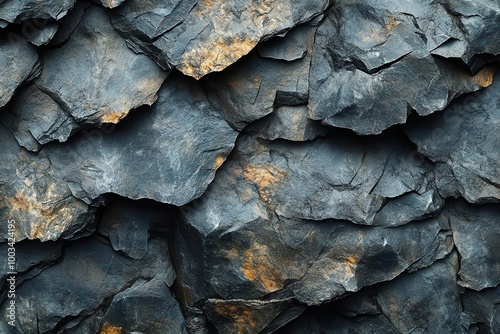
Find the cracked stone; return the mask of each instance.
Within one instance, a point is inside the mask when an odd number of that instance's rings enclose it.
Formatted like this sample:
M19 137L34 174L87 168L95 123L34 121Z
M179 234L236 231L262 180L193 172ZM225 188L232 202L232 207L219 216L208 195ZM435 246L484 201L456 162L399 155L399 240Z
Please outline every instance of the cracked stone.
M0 76L3 78L8 78L8 80L2 79L0 82L0 108L7 104L14 94L17 88L25 82L37 76L40 71L40 64L36 48L28 43L24 38L10 35L10 38L0 37L0 64L1 72Z
M158 101L149 109L138 111L133 118L106 132L95 130L87 134L79 134L66 143L47 146L41 152L46 152L55 168L61 172L76 197L90 203L105 194L113 193L132 199L149 198L160 202L178 205L183 205L200 196L212 180L216 171L232 150L237 133L226 123L208 103L197 82L191 79L176 74L170 76L160 89Z
M86 124L117 123L128 114L130 110L143 105L150 105L156 101L158 91L167 74L150 59L143 55L136 54L127 48L125 41L114 31L105 12L97 7L92 6L87 9L81 21L68 42L59 49L50 49L43 54L44 66L40 77L35 83L38 88L53 98L65 112L69 113L79 124Z
M273 0L259 1L232 1L228 2L200 1L177 1L159 4L159 0L150 0L145 3L134 0L129 0L123 6L119 7L113 18L113 25L127 40L135 50L148 54L164 68L174 67L185 74L198 79L207 74L221 71L247 54L261 41L283 33L302 23L306 22L323 12L328 5L328 1L321 0L287 3Z
M0 151L0 159L2 163L0 170L0 183L2 187L0 191L0 219L2 227L7 231L7 220L16 220L16 240L20 241L24 239L38 239L42 241L53 240L60 238L70 238L83 231L87 228L91 228L94 218L95 210L80 200L73 197L67 184L61 179L61 175L55 170L46 156L31 154L21 148L6 128L0 124L0 136L2 144Z

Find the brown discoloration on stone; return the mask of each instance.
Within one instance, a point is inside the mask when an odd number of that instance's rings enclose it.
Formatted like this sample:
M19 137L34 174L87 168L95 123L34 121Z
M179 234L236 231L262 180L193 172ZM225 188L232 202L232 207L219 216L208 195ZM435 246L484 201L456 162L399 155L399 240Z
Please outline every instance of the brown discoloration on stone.
M494 75L498 67L494 66L487 66L482 69L475 75L474 76L474 81L480 86L484 88L490 86L493 82Z
M390 33L397 27L401 24L401 22L396 20L394 16L391 16L389 19L387 24L386 25L386 29L388 34Z
M257 282L269 293L281 289L283 286L283 279L280 274L280 268L276 268L272 267L268 259L269 255L268 246L257 243L253 243L250 249L244 252L243 263L241 270L246 279Z
M127 112L112 112L114 113L105 114L102 116L101 121L104 123L111 123L116 124L127 115Z
M68 225L74 218L74 207L70 206L60 194L61 190L57 188L55 184L50 184L46 189L42 196L32 188L22 188L12 197L1 196L0 199L7 208L7 216L12 218L19 222L25 222L26 224L22 229L26 235L18 235L17 238L22 240L25 236L31 239L50 240L59 237L66 229Z
M206 29L209 29L208 39L193 40L187 46L176 67L185 74L198 79L209 73L221 71L251 51L264 37L285 29L289 28L293 20L290 6L284 6L281 0L244 1L243 3L221 2L210 0L202 0L193 8L191 20L206 22ZM233 25L240 24L243 28L234 35Z
M217 170L224 162L225 160L225 156L219 155L218 155L215 160L214 167L213 165L213 170Z
M232 327L235 329L234 333L244 334L247 333L255 333L252 329L256 329L259 321L258 316L255 312L252 312L249 308L242 305L238 305L226 303L218 303L214 305L214 310L218 315L227 319L231 319Z
M246 36L238 36L232 37L229 36L225 37L219 37L201 44L194 49L187 51L182 58L178 69L185 74L198 79L209 73L221 71L231 64L237 61L238 59L247 54L258 44L258 39Z
M255 184L257 187L262 200L269 204L271 203L271 199L274 195L273 187L283 180L287 173L284 170L276 168L272 166L261 165L259 166L246 166L244 169L244 177L249 181Z
M105 322L102 327L100 334L122 334L122 327L114 326L107 322Z

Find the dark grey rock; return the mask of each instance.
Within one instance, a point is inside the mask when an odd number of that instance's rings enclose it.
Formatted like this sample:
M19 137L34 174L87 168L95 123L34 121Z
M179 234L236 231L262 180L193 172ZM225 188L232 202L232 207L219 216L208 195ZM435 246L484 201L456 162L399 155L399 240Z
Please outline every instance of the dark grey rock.
M107 205L99 223L99 232L108 237L114 250L123 252L132 258L139 259L147 252L150 226L156 226L167 225L167 221L169 216L169 207L162 204L143 200L139 201L134 201L117 197L111 204Z
M107 14L102 10L92 6L85 11L85 15L67 43L59 49L51 49L44 53L44 66L41 76L36 82L37 87L52 97L65 111L73 116L78 123L84 124L118 123L131 109L144 105L150 105L156 100L158 91L167 74L146 56L136 54L127 48L125 41L115 32L110 23Z
M464 333L460 320L461 310L460 296L455 282L456 270L456 259L451 261L440 261L427 268L423 269L411 274L403 274L391 281L367 288L332 303L312 309L277 332L277 334L322 333L328 334L369 333L457 333Z
M210 75L200 81L210 102L219 110L223 116L234 128L241 130L248 124L269 114L277 108L284 106L291 106L306 105L308 101L309 87L309 73L313 40L316 27L300 26L292 31L284 37L277 37L271 40L261 49L276 53L275 58L285 58L293 56L286 54L287 50L273 50L270 45L277 40L282 44L291 48L298 34L303 40L304 48L300 49L307 53L302 57L294 61L266 58L261 57L258 52L253 52L235 64L227 71Z
M95 211L80 200L73 197L67 184L61 179L61 175L54 169L47 157L29 153L20 147L7 129L0 124L0 140L2 144L0 150L0 159L2 163L0 167L0 182L2 186L0 192L0 226L6 232L8 220L16 220L16 241L26 239L55 240L59 238L70 238L93 223Z
M464 287L476 290L497 286L500 282L500 245L498 241L500 237L500 205L487 204L480 206L474 206L462 200L451 201L449 208L449 215L455 244L461 257L458 284Z
M110 305L103 318L103 325L101 333L113 333L113 330L119 329L123 332L130 333L169 333L188 334L184 318L181 312L179 305L172 295L167 285L162 280L156 279L149 280L151 281L139 280L135 281L132 286L114 296Z
M80 23L84 15L85 11L91 4L87 1L77 1L72 10L68 12L68 14L59 21L58 20L59 28L50 43L50 46L60 46L65 43L70 39L71 35Z
M61 260L62 252L62 240L58 240L54 242L42 242L38 240L25 240L14 244L16 261L15 268L11 268L5 256L1 259L0 266L2 270L0 276L2 292L2 298L6 298L5 294L7 290L4 290L9 272L16 272L16 284L22 284L25 280L30 279L38 275L43 270L49 266L54 264ZM3 254L8 254L8 249L11 246L7 243L0 243L0 252Z
M465 328L469 329L472 327L477 326L480 333L497 333L500 326L500 287L491 288L480 291L467 290L463 293L462 300L463 308L462 323Z
M140 260L133 260L114 251L107 245L93 238L86 238L72 242L65 248L63 261L43 271L32 280L27 281L16 289L17 321L17 327L24 333L38 332L43 333L62 332L66 327L71 328L77 326L79 321L89 316L98 309L106 306L106 300L120 293L133 295L133 291L125 292L142 280L159 280L164 285L171 285L175 277L169 262L168 250L165 241L152 240L148 248L148 253ZM132 313L127 315L132 320L141 318Z
M159 93L159 99L150 110L141 110L130 120L108 133L103 133L96 130L96 135L80 134L65 145L55 144L41 150L49 156L52 163L63 175L75 196L89 203L104 194L113 193L133 199L147 198L176 205L182 205L201 195L213 178L215 171L223 162L232 149L236 138L236 132L211 108L196 81L177 75L172 75L166 80Z
M261 41L285 32L297 25L311 19L324 11L329 2L318 0L304 2L286 3L275 1L264 1L260 2L246 1L217 2L209 1L178 1L160 4L158 0L150 0L144 3L137 0L129 0L117 10L113 20L113 25L135 49L149 55L164 68L175 67L185 74L197 79L209 73L221 71L248 53Z
M3 114L0 114L0 121L11 130L19 144L30 151L38 151L42 145L54 140L62 142L66 141L72 133L78 129L78 125L74 118L68 113L54 100L35 85L31 84L20 89Z
M453 20L439 4L425 2L415 6L409 1L398 2L390 1L382 1L365 3L347 0L335 3L328 15L318 29L316 36L310 76L311 85L309 112L311 118L333 126L351 129L361 134L378 134L391 125L403 123L412 109L421 115L426 115L442 109L455 97L463 93L475 91L489 84L477 76L471 75L466 67L431 56L429 50L435 48L437 44L456 39L456 35L460 33ZM464 42L467 38L460 35Z
M31 45L23 38L16 35L10 35L10 38L0 37L0 67L2 80L0 80L0 107L3 107L11 98L19 86L26 81L31 79L38 75L40 71L40 64L36 48Z
M281 314L288 309L295 303L289 300L250 301L248 300L228 300L208 299L204 306L204 310L207 317L220 333L244 333L253 334L262 333L269 324Z
M59 26L57 23L51 23L49 22L39 26L36 26L33 24L23 30L25 36L28 41L34 45L37 46L47 45L52 39L55 35L58 30ZM29 22L31 21L26 21Z
M257 141L249 137L242 136L228 161L221 168L203 196L182 208L174 240L173 257L178 273L178 296L184 305L192 305L208 296L216 295L223 299L259 299L271 293L295 298L306 304L316 304L336 298L349 291L356 291L364 286L391 279L413 266L413 270L428 265L449 253L453 245L450 241L449 227L444 219L432 219L409 223L405 217L395 225L407 225L391 228L359 226L346 222L325 219L350 213L349 218L362 224L372 223L363 220L361 207L358 216L354 217L353 199L362 197L359 192L365 186L373 190L384 170L384 166L391 152L375 152L376 147L389 147L390 140L374 143L373 150L353 141L353 136L337 137L305 143L273 142ZM420 165L410 164L392 165L393 183L397 184L398 180L413 180L414 184L405 181L406 187L421 186L425 181L426 161ZM350 210L342 210L342 199L349 203ZM408 206L401 206L396 215L403 215ZM372 209L372 218L381 206ZM381 195L373 195L382 205ZM407 188L401 186L392 196ZM373 199L362 205L375 205ZM408 166L410 170L397 167ZM316 222L304 219L322 220ZM366 192L365 197L373 196ZM343 180L348 183L341 186Z
M442 181L438 183L444 194L456 196L458 188L461 195L473 203L496 202L500 201L500 136L498 130L498 124L500 120L500 73L496 75L492 85L483 91L459 98L441 113L414 120L405 128L410 139L417 144L418 150L435 162L447 164L449 168L441 167L439 175ZM456 185L443 180L456 179Z
M247 136L241 137L233 160L228 163L227 171L231 171L230 175L221 176L223 184L238 183L238 188L221 190L221 195L227 191L241 193L246 192L249 201L256 201L262 209L271 208L279 217L319 220L331 218L349 220L356 223L371 225L376 220L379 225L388 226L401 225L418 218L423 218L436 212L443 204L436 191L433 182L432 164L424 158L413 154L413 149L404 137L397 133L376 139L363 139L347 133L339 133L328 138L318 139L311 143L297 143L293 145L284 141L267 142L253 139ZM393 199L401 204L398 212L393 221L376 217L379 211ZM214 198L214 205L219 201L221 196ZM412 193L403 199L397 197ZM405 207L410 211L403 215Z
M463 32L468 43L467 54L470 57L476 54L482 54L486 53L496 55L500 54L500 34L496 27L500 19L500 8L497 2L486 0L471 2L464 0L455 1L448 0L439 1L447 11L459 20L458 24Z
M65 16L70 9L72 8L76 1L76 0L43 1L33 0L5 0L0 2L0 19L11 23L16 22L16 23L30 19L49 19L58 20Z
M332 131L327 127L322 125L317 121L310 120L308 117L307 106L303 105L301 106L283 106L278 108L271 114L249 125L245 130L246 132L267 140L284 139L294 141L299 141L312 140L320 136L323 136Z

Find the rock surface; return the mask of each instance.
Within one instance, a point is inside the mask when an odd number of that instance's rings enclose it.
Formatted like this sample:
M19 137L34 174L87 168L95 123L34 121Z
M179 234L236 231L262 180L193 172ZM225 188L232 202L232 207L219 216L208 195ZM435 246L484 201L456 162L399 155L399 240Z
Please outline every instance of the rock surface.
M0 149L0 159L2 163L0 170L0 184L2 185L0 195L0 224L3 230L7 232L7 222L13 219L16 223L16 240L20 241L26 239L55 240L59 238L70 238L93 223L95 210L80 200L73 197L67 184L61 179L61 175L55 170L46 156L30 154L21 148L6 128L0 124L0 136L2 145ZM6 239L6 234L2 234L2 239Z
M30 0L5 0L0 2L0 19L10 23L14 22L18 23L30 19L44 20L49 19L58 20L65 16L70 9L74 6L76 0L62 0L56 1L50 0L46 1Z
M467 41L474 36L465 35L458 27L455 19L447 13L446 5L424 1L414 7L411 1L393 1L389 0L368 2L346 0L337 2L318 29L316 36L310 77L311 87L309 114L312 119L320 119L328 125L351 129L361 134L378 134L393 124L404 123L411 110L415 110L419 115L426 115L442 109L457 95L477 90L490 84L492 73L487 69L474 75L468 73L467 68L453 62L446 62L432 54L433 49L457 40L463 45L459 49L464 53L468 48ZM478 40L481 33L486 33L486 27L477 25L472 33ZM492 8L485 16L493 20L500 13ZM452 58L460 58L463 54L455 54Z
M132 44L133 48L149 55L165 68L175 67L185 74L197 79L209 73L221 71L251 51L260 41L285 32L297 25L307 21L321 13L329 2L322 0L305 1L292 3L272 0L258 1L241 0L222 2L201 0L177 1L166 3L156 0L149 0L144 4L137 0L128 0L117 12L113 20L114 27Z
M216 170L222 164L233 147L236 134L229 126L209 105L202 91L194 80L176 75L171 75L165 82L160 90L158 100L150 110L137 111L136 117L117 128L105 133L96 130L95 135L82 133L63 145L54 144L43 149L43 153L48 155L50 161L68 183L74 196L90 203L106 193L114 193L133 199L147 198L176 205L182 205L201 195L213 178ZM66 154L60 155L61 150Z
M7 80L4 79L0 81L0 107L3 107L11 98L14 94L17 88L27 80L32 79L39 74L40 69L40 65L36 48L32 46L23 38L17 36L10 38L0 37L0 58L1 78L10 78Z
M433 161L446 164L448 168L443 168L441 178L453 180L459 193L469 201L474 203L495 202L500 201L500 142L498 132L500 121L500 73L495 76L492 86L484 91L469 95L453 103L441 113L417 120L409 125L406 130L411 140L415 142L420 152L429 157ZM440 188L445 187L444 192L450 192L447 182L438 182Z
M62 1L0 0L0 254L0 334L175 334L404 333L497 334L500 327L500 137L499 126L500 94L500 7L497 0L344 0L328 1L96 0Z
M157 98L156 94L167 74L158 67L152 60L145 56L136 54L127 48L126 44L112 28L107 13L91 5L86 11L81 21L68 42L59 49L52 49L44 54L44 67L41 75L35 84L38 88L50 96L68 113L79 123L88 124L117 123L128 114L131 109L147 104L151 105Z

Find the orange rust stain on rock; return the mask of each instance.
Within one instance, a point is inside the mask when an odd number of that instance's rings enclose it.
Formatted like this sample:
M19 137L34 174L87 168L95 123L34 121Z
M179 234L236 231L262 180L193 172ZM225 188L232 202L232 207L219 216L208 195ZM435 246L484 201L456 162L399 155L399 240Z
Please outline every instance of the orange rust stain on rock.
M482 69L475 75L474 76L474 81L481 87L485 88L491 85L493 82L494 75L498 67L494 66L487 66Z
M107 322L105 322L102 327L100 334L122 334L122 327L114 326Z
M198 79L209 73L221 71L236 61L243 56L249 53L258 43L258 39L240 35L238 36L221 36L203 43L198 44L192 49L188 51L182 56L181 63L177 68L183 73Z
M58 196L58 192L55 185L51 183L41 198L36 193L24 188L20 189L14 197L9 197L1 196L0 200L5 203L9 211L8 215L19 221L29 219L30 223L29 227L29 231L25 231L30 239L47 239L51 235L55 235L64 232L67 223L73 219L71 211L73 209L61 202L60 205L51 206L49 203L59 202L63 199ZM17 218L19 217L29 217L27 218Z
M112 112L114 113L105 114L102 116L101 121L104 123L111 123L116 124L127 115L127 112Z
M244 178L253 183L257 186L261 199L270 205L271 199L274 195L273 189L277 184L283 180L287 173L284 170L273 167L273 166L262 165L260 166L246 166L244 169Z
M391 33L395 28L401 24L401 22L396 20L393 15L389 19L388 23L386 25L386 29L388 33Z
M224 163L225 159L223 156L219 155L218 155L215 160L214 165L212 169L215 170L216 170Z
M248 307L243 306L237 306L233 304L223 303L219 303L214 306L214 311L223 318L230 319L234 332L239 334L254 333L256 328L258 324L258 315L251 311Z
M279 272L279 268L272 268L268 260L268 247L257 243L254 243L252 247L245 252L241 271L248 280L257 282L268 292L278 291L283 285L283 280Z

